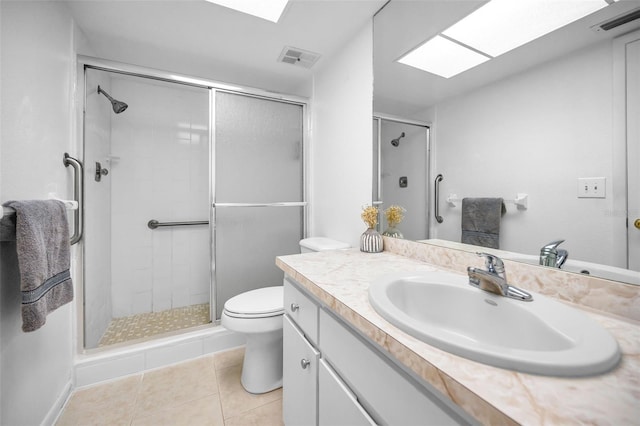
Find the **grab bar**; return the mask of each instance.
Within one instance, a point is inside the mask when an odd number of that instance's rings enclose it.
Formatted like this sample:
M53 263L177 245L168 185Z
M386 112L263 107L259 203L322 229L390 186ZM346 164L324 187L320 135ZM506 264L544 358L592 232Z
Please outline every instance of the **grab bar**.
M63 163L65 167L71 165L74 170L74 196L75 200L78 204L78 208L74 212L74 232L70 240L70 244L73 245L81 240L83 233L83 193L84 179L82 163L65 152L63 159Z
M160 222L152 218L147 224L148 228L153 229L160 227L186 226L203 225L208 225L210 221L194 221L172 222Z
M303 207L307 205L307 202L276 202L274 203L213 203L213 208L222 207Z
M434 185L435 203L434 201L435 208L434 215L435 213L435 218L438 223L442 223L443 221L443 217L439 215L439 183L443 180L443 176L442 174L438 174L435 179Z

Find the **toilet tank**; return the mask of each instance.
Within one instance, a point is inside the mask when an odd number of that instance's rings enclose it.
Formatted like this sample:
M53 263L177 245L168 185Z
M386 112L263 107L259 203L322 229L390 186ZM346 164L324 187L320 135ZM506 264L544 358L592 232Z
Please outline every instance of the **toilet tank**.
M316 252L329 250L344 249L350 248L350 245L347 243L335 240L329 238L319 237L314 237L300 240L300 247L301 253Z

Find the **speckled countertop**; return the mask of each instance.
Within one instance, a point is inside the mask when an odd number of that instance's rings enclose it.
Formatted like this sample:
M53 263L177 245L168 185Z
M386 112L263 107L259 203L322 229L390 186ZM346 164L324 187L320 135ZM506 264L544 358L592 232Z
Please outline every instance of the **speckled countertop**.
M596 424L627 425L640 424L640 321L574 304L610 331L618 341L623 354L620 364L612 371L603 375L583 378L561 378L524 374L479 363L446 352L424 343L393 326L376 313L368 301L368 287L370 282L377 277L388 273L426 271L445 269L439 264L418 259L430 255L422 252L432 250L428 245L412 245L418 243L402 243L402 250L412 251L410 256L387 251L376 254L361 253L358 249L304 254L278 257L275 262L282 270L348 322L424 380L430 383L483 424L524 424L528 425L571 424ZM538 287L521 287L542 293ZM634 310L639 307L634 302L628 309ZM630 291L636 294L636 289L624 289L623 293Z

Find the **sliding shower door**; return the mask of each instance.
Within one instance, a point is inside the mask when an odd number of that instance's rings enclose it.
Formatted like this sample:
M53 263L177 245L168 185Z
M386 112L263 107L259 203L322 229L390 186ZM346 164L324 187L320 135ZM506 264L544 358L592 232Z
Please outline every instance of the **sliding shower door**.
M210 235L209 228L210 196L209 150L210 90L202 88L88 68L85 72L84 162L85 170L84 304L85 310L84 332L86 349L154 336L210 322ZM115 111L104 92L121 102L128 104L128 109ZM185 223L181 226L149 227L151 220L164 224Z
M304 233L303 152L303 124L304 108L301 104L216 91L215 95L214 180L214 245L215 317L220 318L225 302L230 298L245 291L270 286L282 285L283 273L275 265L275 257L299 252L298 244Z

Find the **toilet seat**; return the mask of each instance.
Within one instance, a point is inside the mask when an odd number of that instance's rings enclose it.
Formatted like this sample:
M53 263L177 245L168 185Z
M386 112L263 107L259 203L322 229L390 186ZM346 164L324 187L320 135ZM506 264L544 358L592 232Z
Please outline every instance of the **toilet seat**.
M284 314L283 301L283 286L275 286L273 287L267 287L249 291L235 296L228 300L224 305L224 312L228 317L249 319L254 318L265 318L282 315Z

